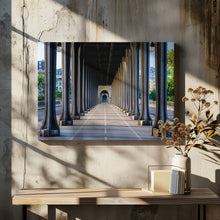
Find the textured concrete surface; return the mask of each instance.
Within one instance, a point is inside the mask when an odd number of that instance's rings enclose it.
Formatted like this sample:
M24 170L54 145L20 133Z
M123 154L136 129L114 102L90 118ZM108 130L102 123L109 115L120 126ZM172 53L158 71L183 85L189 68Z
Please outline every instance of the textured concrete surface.
M0 208L1 216L8 220L21 218L21 208L11 206L11 195L21 187L147 187L147 166L151 164L168 164L175 152L168 150L158 142L150 141L136 142L107 142L103 141L81 142L58 141L46 142L39 141L37 135L38 124L37 111L37 41L171 41L175 42L176 63L175 114L184 119L185 106L180 102L186 88L201 85L206 86L216 93L215 99L220 100L219 60L219 1L182 0L140 0L136 1L124 0L85 0L81 1L73 0L40 0L36 1L24 0L1 0L0 15L0 36L1 40L0 49L0 144L0 181L1 187ZM220 195L219 159L213 155L203 153L197 150L193 150L190 155L192 159L192 186L209 187ZM107 219L108 212L101 208L79 207L77 219ZM186 211L188 207L176 208L172 208L173 219L190 219L191 213ZM43 207L32 207L33 212L29 214L31 219L43 219L45 212ZM122 215L127 211L113 206L110 210L111 219L123 219ZM218 208L210 206L207 213L211 213L207 219L219 219ZM170 216L170 211L162 207L157 210L157 215ZM142 214L139 219L148 215L140 208ZM214 110L215 114L219 112L219 105ZM129 213L132 207L124 207ZM74 219L74 215L70 213L70 218ZM93 216L99 211L97 218Z

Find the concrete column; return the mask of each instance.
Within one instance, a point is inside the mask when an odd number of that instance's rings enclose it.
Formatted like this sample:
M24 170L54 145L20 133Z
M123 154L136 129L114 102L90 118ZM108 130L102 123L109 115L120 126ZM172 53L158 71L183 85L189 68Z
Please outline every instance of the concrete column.
M92 73L92 77L91 92L91 103L92 109L97 103L97 92L96 83L97 85L96 81L96 77L95 72Z
M89 71L88 75L88 79L87 84L88 82L88 91L87 89L88 94L87 95L88 99L87 100L88 109L89 111L91 107L90 103L91 99L91 92L90 94L91 86L91 71Z
M117 69L116 79L116 83L115 90L117 91L115 91L116 106L119 107L120 92L119 83L119 73ZM119 95L116 96L117 93Z
M81 100L82 104L81 102L81 107L83 115L86 113L84 113L85 111L85 102L84 104L85 100L85 61L83 58L82 62L82 66L81 77L81 88L82 86L81 90L82 94L81 96Z
M97 100L98 94L98 77L97 79L96 75L94 75L94 105L95 107L98 103L98 98Z
M123 63L122 65L123 61L122 60L120 67L121 81L120 79L121 83L121 111L123 111Z
M78 78L77 76L78 82L77 81L78 88L77 86L78 90L77 92L78 96L77 100L78 102L77 106L78 108L78 112L81 117L81 111L80 113L81 107L80 103L81 105L81 44L78 49L78 72L77 70Z
M91 84L92 76L91 78L92 72L92 70L89 74L89 92L88 99L89 105L89 109L91 109Z
M90 91L91 97L91 108L93 108L94 102L94 97L93 99L94 91L94 72L92 72L91 77L91 87Z
M118 67L117 76L118 74L117 81L117 94L118 92L117 102L118 104L117 105L120 109L120 74L119 69Z
M88 69L86 64L85 66L85 70L84 81L84 88L85 86L84 95L84 107L86 109L84 109L86 113L88 109L87 104L87 97L88 99L87 95L87 91L88 87L87 84L88 76L87 78L88 73Z
M123 57L122 62L122 86L123 86L122 90L123 94L122 92L123 105L122 107L124 114L126 111L125 112L126 108L126 83L127 85L126 80L126 59L127 58Z
M154 128L158 128L158 122L159 120L163 120L165 122L167 118L167 44L165 43L160 43L160 42L155 44L155 61L156 81L156 114L154 123L152 127L152 133L153 135L153 130Z
M82 107L82 83L83 67L83 63L82 48L82 44L79 48L78 53L78 111L80 115L81 116L85 115L84 114Z
M64 126L73 125L73 122L70 113L69 95L70 87L70 66L71 48L71 43L62 43L62 112L59 120L59 124L60 126Z
M118 102L119 96L118 98L119 94L119 87L118 80L119 82L118 75L118 71L117 71L115 83L115 87L114 91L115 89L114 95L115 99L114 97L115 101L115 104L118 108L119 106L119 100ZM118 94L117 96L115 95Z
M141 113L139 118L139 122L138 124L142 126L145 125L152 125L152 121L149 112L149 43L143 43L142 41L141 46L141 78L142 82L141 93L141 100L142 98L141 104Z
M111 100L111 104L114 104L114 94L113 90L114 86L114 79L113 79L111 87L112 87L112 91L111 96L112 94Z
M89 67L87 67L86 83L86 99L87 113L89 110Z
M117 70L117 75L115 76L117 76L116 80L115 91L115 101L116 99L115 103L116 101L116 106L119 107L119 74ZM117 93L117 97L116 95Z
M117 88L116 85L117 87L117 72L116 74L113 81L112 86L112 104L117 106L116 98L116 94L115 96Z
M119 72L119 107L121 110L122 104L122 88L121 81L122 83L121 76L121 65L120 63Z
M72 73L71 82L71 94L72 98L71 107L71 115L73 119L74 109L74 103L75 105L74 101L75 103L74 92L75 87L74 84L74 57L75 59L74 54L74 43L71 43L71 75Z
M139 43L135 43L137 44L132 48L134 48L133 51L133 70L134 88L134 102L133 108L134 106L132 117L133 120L138 120L139 116L140 116L139 107L139 49L140 45Z
M132 48L130 48L130 59L129 57L130 65L129 71L130 75L130 93L129 91L130 95L130 104L129 115L132 115L133 109L133 87L134 89L133 80L133 66L132 62L133 58L132 52Z
M92 72L91 77L91 90L90 92L91 96L91 108L93 108L94 104L94 72Z
M135 96L136 80L134 80L135 78L135 65L136 67L135 62L136 62L135 57L135 47L136 49L135 43L131 43L132 55L132 79L133 79L132 83L133 81L132 86L132 98L133 96L132 103L133 108L132 111L132 116L136 114L135 110L137 110L134 108L136 100Z
M120 65L120 87L121 91L120 92L121 96L120 94L121 101L120 106L121 110L123 110L123 74L122 70L123 72L122 62Z
M116 84L115 77L112 85L112 104L116 105L115 95L116 85Z
M88 95L89 99L88 97L89 105L89 106L90 111L92 106L91 101L91 97L92 99L91 93L92 86L91 88L91 86L92 82L91 84L92 76L92 71L90 72L89 83L89 97Z
M72 94L72 116L74 120L79 120L80 118L80 116L78 110L78 55L79 45L75 43L74 43L72 52L75 54L73 54L72 71L72 83L73 87Z
M45 43L45 73L45 116L40 131L40 136L48 137L51 136L60 136L60 129L57 122L56 115L56 95L55 97L56 91L56 62L57 44L55 43Z
M118 87L117 85L118 91L118 98L117 96L118 106L120 109L121 105L121 87L120 72L120 66L118 69L118 78L117 83Z
M130 50L128 50L130 49L126 50L126 115L129 116L130 114Z

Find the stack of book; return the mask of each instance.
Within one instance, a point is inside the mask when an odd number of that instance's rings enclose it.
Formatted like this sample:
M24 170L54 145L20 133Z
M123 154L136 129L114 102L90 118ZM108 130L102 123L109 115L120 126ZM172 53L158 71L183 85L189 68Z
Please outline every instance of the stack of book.
M172 194L184 194L185 177L185 170L181 169L173 168L171 172L170 179L169 192Z
M157 192L168 192L169 190L170 178L171 170L152 170L151 173L151 190Z

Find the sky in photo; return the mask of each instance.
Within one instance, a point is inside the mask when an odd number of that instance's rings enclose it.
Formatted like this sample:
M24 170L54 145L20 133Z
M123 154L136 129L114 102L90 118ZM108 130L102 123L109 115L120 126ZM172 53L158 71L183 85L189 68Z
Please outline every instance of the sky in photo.
M44 43L40 42L39 44L38 42L38 61L44 60ZM57 64L56 68L59 69L63 66L62 65L61 52L59 52L61 51L57 52Z

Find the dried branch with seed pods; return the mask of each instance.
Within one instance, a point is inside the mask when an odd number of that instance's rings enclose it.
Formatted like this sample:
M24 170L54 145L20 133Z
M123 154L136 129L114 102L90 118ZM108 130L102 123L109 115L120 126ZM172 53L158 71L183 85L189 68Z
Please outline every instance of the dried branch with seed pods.
M214 105L218 105L218 101L209 102L208 98L215 93L214 92L200 86L195 89L189 88L188 91L190 97L183 96L182 101L191 109L193 113L190 119L190 124L185 125L185 124L180 122L178 118L174 118L174 122L173 123L168 120L164 123L161 119L158 123L160 128L154 133L161 133L161 140L170 146L166 148L174 148L178 150L182 155L187 155L191 149L193 147L208 151L207 146L217 146L209 139L214 136L220 127L220 125L217 120L213 120L213 113L211 113L211 109ZM172 140L167 140L167 136L171 136Z

